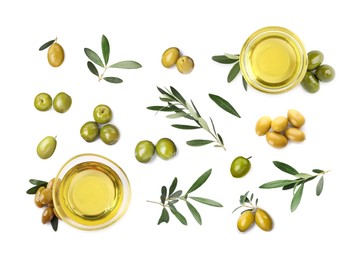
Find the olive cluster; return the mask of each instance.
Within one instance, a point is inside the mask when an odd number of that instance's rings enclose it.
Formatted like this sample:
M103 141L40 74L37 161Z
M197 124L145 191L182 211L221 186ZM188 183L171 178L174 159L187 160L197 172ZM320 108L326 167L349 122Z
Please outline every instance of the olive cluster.
M52 194L52 190L54 187L54 178L50 181L49 181L46 187L39 187L37 191L34 198L35 205L39 208L43 208L46 207L43 212L42 215L41 220L43 224L44 224L51 221L54 216L56 216L59 220L60 218L55 209L53 203ZM56 182L59 183L61 182Z
M308 53L308 64L307 71L301 83L302 87L309 93L315 93L319 91L320 87L320 81L325 82L329 82L333 80L335 76L335 70L331 66L326 64L322 65L323 59L324 61L324 56L322 52L316 50Z
M171 139L167 138L162 138L158 140L158 141L155 146L150 140L145 140L138 142L135 148L135 157L138 161L142 163L146 163L150 161L153 157L155 153L156 152L158 156L164 160L168 160L172 158L176 155L177 149L176 145L175 144Z
M87 142L91 142L95 141L99 137L106 144L110 145L114 144L119 140L120 134L118 128L114 125L109 123L112 118L112 111L108 105L100 104L94 108L93 115L94 121L89 121L83 124L80 130L80 134L83 139Z
M169 68L175 65L180 73L184 74L188 74L189 73L193 70L194 66L194 61L188 56L182 56L180 54L180 50L175 47L171 47L164 51L162 55L161 61L163 66L167 68Z
M47 111L51 109L53 104L53 106L54 110L59 113L63 113L67 112L70 108L72 103L72 98L67 94L63 92L59 92L55 97L52 103L52 97L47 93L40 93L35 97L34 101L34 105L37 110L42 111Z
M272 220L269 214L264 210L260 208L255 208L251 210L246 210L242 213L238 219L237 223L237 227L240 232L244 232L254 225L254 223L256 223L258 227L262 229L264 231L268 231L272 230L273 225Z
M257 121L255 130L257 135L261 136L266 135L266 139L268 143L272 146L276 148L283 148L288 144L288 140L296 142L301 142L305 140L305 136L304 132L300 128L305 124L305 118L301 113L294 109L290 109L287 113L287 117L279 116L272 120L269 116L263 116Z

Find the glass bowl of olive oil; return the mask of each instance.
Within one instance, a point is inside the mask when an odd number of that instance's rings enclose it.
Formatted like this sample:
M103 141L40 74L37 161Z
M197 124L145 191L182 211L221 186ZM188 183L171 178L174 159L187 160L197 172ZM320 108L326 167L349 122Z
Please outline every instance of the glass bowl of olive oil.
M305 75L307 68L307 53L301 40L292 32L286 28L275 26L261 28L255 32L247 39L242 48L240 56L240 67L244 78L251 86L261 91L269 93L279 93L287 91L299 84Z
M131 192L129 180L123 170L114 162L105 157L94 154L82 154L74 157L64 164L60 170L54 181L53 198L55 209L60 218L68 224L79 229L88 230L94 230L103 228L112 224L121 218L127 210L130 202Z

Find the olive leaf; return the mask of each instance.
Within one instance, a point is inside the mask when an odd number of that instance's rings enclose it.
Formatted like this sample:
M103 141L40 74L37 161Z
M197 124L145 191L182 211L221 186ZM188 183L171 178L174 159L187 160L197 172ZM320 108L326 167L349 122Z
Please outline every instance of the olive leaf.
M208 170L199 177L192 185L186 193L187 194L188 194L194 191L204 184L210 176L212 171L212 169L210 169Z
M172 124L171 126L179 129L190 130L199 129L202 127L198 126L185 125L179 124Z
M56 41L56 39L52 39L54 40L51 40L43 44L39 49L39 51L41 51L48 48L50 46Z
M318 169L313 169L312 171L315 173L322 173L325 171Z
M324 184L324 176L321 176L321 177L318 183L317 182L316 191L316 195L319 196L320 196L320 195L322 192Z
M287 164L277 161L273 161L273 163L276 167L282 171L283 171L292 175L295 175L299 173L298 171L291 166Z
M169 188L168 192L168 196L170 196L175 191L178 181L176 177L175 177L172 182Z
M188 208L193 216L197 222L198 224L202 225L202 221L201 216L197 210L192 204L187 201L185 201L187 205Z
M104 67L104 65L101 59L97 54L97 53L92 50L88 48L84 48L84 51L87 57L93 62L101 67Z
M228 58L236 61L239 60L240 55L238 54L233 54L225 53L224 56L226 56Z
M104 35L102 35L101 45L102 49L103 56L105 64L106 66L109 60L110 51L110 47L109 42L106 36Z
M54 215L52 219L51 220L51 225L54 231L56 232L58 229L58 224L59 220L58 222L58 217Z
M209 94L209 97L220 107L227 112L239 118L241 118L239 114L235 109L228 101L217 95L213 94Z
M172 213L183 225L187 225L187 221L185 217L179 212L173 204L170 204L169 206Z
M98 70L97 69L93 63L89 61L87 62L87 66L91 72L92 73L97 76L99 76Z
M277 180L275 181L268 182L266 183L261 185L259 188L268 189L282 187L292 184L296 183L298 181L294 180Z
M36 193L40 187L46 187L48 183L48 182L40 180L34 179L30 179L29 182L34 185L36 185L32 187L27 190L26 193L32 195L32 194L36 194Z
M134 61L122 61L117 63L116 63L110 66L110 68L129 69L137 69L142 67L143 66L139 63Z
M231 69L227 77L227 82L229 83L233 81L236 77L240 71L240 66L238 61L237 63L235 63L233 67Z
M110 83L116 83L114 84L122 83L123 81L123 80L117 77L103 77L104 80Z
M236 62L236 60L230 58L225 55L215 55L217 56L213 56L212 59L213 60L216 62L223 64L231 64Z
M223 205L216 201L209 199L200 197L190 196L189 197L189 198L194 200L200 203L215 207L223 207Z
M300 203L302 197L304 185L303 182L299 187L297 191L295 192L291 202L291 212L294 212L296 210Z
M245 91L247 91L247 87L248 85L243 75L242 76L242 80Z
M182 194L182 190L177 190L179 191L176 191L170 195L169 194L169 198L179 198Z
M195 139L194 140L190 140L186 142L187 144L187 145L196 147L201 146L202 146L215 142L211 140Z
M161 215L158 221L158 225L162 223L163 222L168 223L169 221L169 214L167 210L165 209L167 208L163 208L162 211Z
M29 182L34 185L47 185L47 182L45 181L43 181L35 179L30 179Z

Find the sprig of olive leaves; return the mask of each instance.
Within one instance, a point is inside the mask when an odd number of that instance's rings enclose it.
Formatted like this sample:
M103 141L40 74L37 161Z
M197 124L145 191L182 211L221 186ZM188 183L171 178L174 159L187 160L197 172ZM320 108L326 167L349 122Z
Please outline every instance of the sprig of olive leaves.
M216 62L223 64L233 64L233 65L228 74L227 78L227 82L229 83L231 82L236 78L240 71L239 54L230 54L226 53L223 55L217 55L212 57L212 61L213 60ZM245 90L247 91L247 87L248 85L242 74L242 82Z
M191 146L201 146L216 142L215 147L220 147L226 150L223 140L220 134L216 130L213 121L210 116L211 130L206 120L202 118L200 113L191 99L191 103L187 102L185 98L174 88L171 86L169 91L167 88L163 89L157 87L158 91L161 93L160 100L167 103L165 106L151 106L147 107L147 109L159 112L159 111L166 112L172 112L172 114L167 115L167 118L174 119L182 117L193 121L198 125L174 124L170 126L180 129L186 130L203 129L213 136L215 140L199 139L190 140L185 143Z
M108 40L106 36L102 35L101 41L101 45L103 57L103 61L97 53L92 50L88 48L84 48L85 55L91 60L87 62L87 66L91 73L97 76L99 81L104 80L110 83L121 83L124 81L117 77L105 77L104 75L107 69L111 68L128 69L137 69L143 67L140 63L131 60L121 61L109 66L108 65L110 54L110 45ZM100 66L103 70L100 74L95 65Z
M234 209L232 213L233 213L239 209L243 207L249 208L246 210L250 210L251 211L256 209L258 204L258 198L255 199L255 203L254 200L254 193L251 193L250 198L249 197L249 192L248 190L245 194L240 196L240 201L239 199L240 204L241 205Z
M183 225L187 225L187 221L185 217L178 211L175 205L180 201L184 201L186 204L189 210L198 224L202 225L202 219L200 214L196 208L192 204L188 199L191 199L200 203L215 207L223 207L220 203L210 199L199 197L190 196L190 194L196 190L204 184L211 175L212 169L209 169L198 178L192 185L184 195L182 195L183 191L181 190L176 190L177 185L178 181L176 177L173 180L168 190L166 186L161 187L161 191L160 202L150 201L146 201L149 202L158 204L163 207L161 215L158 221L158 225L164 222L168 223L170 219L170 215L168 211L169 210Z
M300 173L294 168L287 164L277 161L273 161L273 163L278 169L295 177L297 179L291 180L279 180L268 182L259 187L265 189L278 188L282 188L282 190L286 190L293 189L293 197L291 203L291 212L295 211L299 205L303 194L304 185L305 183L314 179L320 176L320 178L316 186L316 195L318 196L322 193L324 182L324 176L328 171L318 169L314 169L311 171L315 174Z

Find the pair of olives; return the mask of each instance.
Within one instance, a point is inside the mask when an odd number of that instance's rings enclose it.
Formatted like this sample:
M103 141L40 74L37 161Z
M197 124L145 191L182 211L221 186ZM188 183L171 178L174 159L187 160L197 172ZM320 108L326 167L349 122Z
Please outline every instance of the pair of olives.
M106 144L110 145L114 144L118 141L120 137L120 133L118 129L115 125L109 123L112 118L112 111L108 105L100 104L94 108L93 115L94 121L89 121L83 124L80 130L80 134L83 139L87 142L91 142L95 141L99 137Z
M260 208L255 208L257 209L247 210L242 213L238 219L237 223L237 227L240 232L244 232L254 225L254 223L256 223L258 227L262 229L264 231L268 231L272 230L273 224L272 220L270 216L267 212Z
M305 140L305 136L304 132L300 128L305 124L305 118L301 113L294 109L290 109L287 113L287 117L279 116L272 120L269 116L263 116L257 121L255 130L257 135L260 136L266 135L267 143L276 148L283 148L288 144L288 140L296 142L301 142Z
M135 148L135 157L138 161L142 163L146 163L150 161L153 157L155 153L156 152L159 157L165 160L168 160L172 158L176 155L177 149L176 145L175 144L171 139L167 138L162 138L156 143L155 147L154 145L151 141L147 140L145 140L138 142Z
M34 102L34 106L37 110L42 111L47 111L51 109L53 104L53 106L54 110L59 113L63 113L67 112L70 108L72 104L72 99L69 95L64 92L60 92L55 96L53 100L51 96L47 93L40 93L35 97Z
M171 47L164 51L162 55L161 61L163 66L167 68L169 68L175 65L180 73L184 74L188 74L189 73L193 70L194 66L194 61L188 56L181 56L180 54L180 50L175 47Z
M242 156L237 156L233 161L230 167L230 172L233 177L238 178L244 177L250 170L251 166L250 159L251 157L246 158Z
M323 59L324 61L324 56L322 52L315 50L308 53L308 64L307 71L301 83L302 87L309 93L315 93L319 91L320 87L320 82L329 82L333 80L335 76L335 70L331 66L326 64L322 65Z

